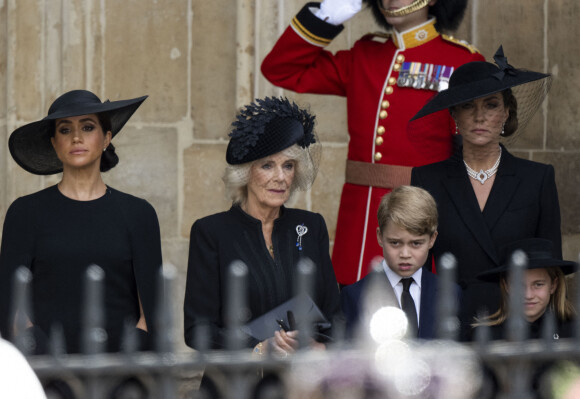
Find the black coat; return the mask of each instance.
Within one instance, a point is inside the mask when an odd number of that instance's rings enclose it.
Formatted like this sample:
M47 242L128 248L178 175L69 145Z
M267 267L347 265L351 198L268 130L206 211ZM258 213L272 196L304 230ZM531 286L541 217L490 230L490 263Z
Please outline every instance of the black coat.
M540 357L536 357L535 361L531 365L531 389L532 393L530 399L546 397L540 393L540 388L546 373L551 371L556 361L552 360L545 360ZM568 321L556 320L553 330L547 335L552 338L551 342L556 342L560 339L574 337L574 328L575 322L572 320ZM543 333L546 312L540 318L533 322L526 322L525 325L527 339L543 339ZM495 398L499 390L499 382L494 370L486 365L484 365L484 379L485 389ZM507 321L499 325L489 326L489 337L492 341L499 340L505 340L508 336L507 325ZM475 331L485 327L476 327Z
M499 288L497 284L481 282L474 277L479 273L500 266L499 251L502 246L516 240L535 237L549 239L554 243L555 256L561 258L560 212L553 166L516 158L503 147L502 157L495 180L483 212L480 209L460 153L445 161L413 169L411 184L427 189L436 200L439 214L439 234L432 251L436 261L446 252L452 253L457 259L457 281L464 290L460 316L464 332L469 331L469 326L480 307L486 307L491 314L499 308Z
M275 258L271 257L265 243L261 222L247 214L238 206L233 206L229 211L216 214L197 220L191 230L184 312L185 343L195 348L195 328L207 324L211 333L211 345L215 350L225 346L225 304L229 293L226 282L229 265L236 260L242 260L248 267L247 292L249 319L254 319L286 301L294 296L298 262L307 256L316 266L313 299L329 321L340 315L339 291L329 254L329 239L325 222L322 215L302 210L281 207L281 216L275 220L272 235ZM297 245L297 226L302 224L309 229L302 237L302 250ZM258 341L248 336L246 344L250 348Z
M572 338L574 335L574 321L566 321L556 320L553 331L548 335L555 341L562 338ZM526 335L527 339L543 339L543 324L547 319L544 314L534 322L526 322ZM489 327L491 340L498 340L507 339L507 322L502 323L502 324Z
M351 285L343 287L341 291L341 303L346 322L347 337L355 336L356 329L365 310L362 308L366 291L369 286L369 281L374 278L378 279L380 286L384 289L385 303L377 304L373 304L373 306L400 306L387 275L382 271L377 272L377 274L372 273L366 276L361 280ZM432 339L436 338L436 315L438 291L438 285L437 276L424 268L422 273L421 282L421 291L419 329L418 328L417 337L423 339ZM457 288L458 294L459 296L459 288Z

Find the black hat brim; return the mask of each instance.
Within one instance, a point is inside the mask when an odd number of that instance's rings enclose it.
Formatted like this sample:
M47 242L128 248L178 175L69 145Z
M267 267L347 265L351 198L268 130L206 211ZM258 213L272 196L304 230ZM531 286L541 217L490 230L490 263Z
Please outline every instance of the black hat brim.
M578 264L576 262L554 259L534 259L528 261L528 264L525 270L546 268L559 267L565 275L576 272L578 268ZM481 273L476 276L477 279L489 282L497 282L504 276L506 276L509 271L509 265L504 265Z
M489 76L484 79L472 81L452 87L438 93L422 108L413 117L410 122L430 114L446 109L480 98L496 93L521 85L550 77L550 75L532 71L518 70L516 75L505 74L501 80L493 76Z

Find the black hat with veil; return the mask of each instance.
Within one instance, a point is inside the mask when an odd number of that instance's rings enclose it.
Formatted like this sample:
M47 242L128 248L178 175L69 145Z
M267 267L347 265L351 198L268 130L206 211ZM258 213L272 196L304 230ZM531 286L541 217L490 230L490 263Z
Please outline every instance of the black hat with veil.
M229 134L230 139L226 154L226 160L229 165L238 165L247 164L285 150L296 145L298 149L299 161L298 165L299 171L292 187L303 191L309 189L314 181L317 173L321 155L321 145L314 130L315 118L307 109L300 107L286 98L266 97L262 99L258 99L241 109L232 125L232 130Z
M433 121L440 120L440 112L447 112L455 106L496 93L511 90L517 104L517 108L509 113L517 112L514 116L517 121L516 127L510 138L522 132L530 120L535 114L549 91L552 81L552 76L548 74L515 68L507 62L501 45L494 55L495 64L479 61L467 63L456 69L450 78L448 89L441 91L431 98L416 114L410 121L407 127L407 133L410 141L416 144L419 150L423 152L429 152L429 142L438 138L432 137L431 128Z

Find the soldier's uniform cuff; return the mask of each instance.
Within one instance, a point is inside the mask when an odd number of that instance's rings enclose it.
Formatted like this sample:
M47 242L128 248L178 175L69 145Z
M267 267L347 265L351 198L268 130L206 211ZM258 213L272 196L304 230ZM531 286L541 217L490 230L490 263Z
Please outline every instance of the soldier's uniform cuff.
M310 10L311 7L319 8L320 4L319 2L311 2L306 4L292 20L291 25L296 32L305 40L315 45L323 47L327 45L344 29L343 25L337 26L324 21L315 16Z

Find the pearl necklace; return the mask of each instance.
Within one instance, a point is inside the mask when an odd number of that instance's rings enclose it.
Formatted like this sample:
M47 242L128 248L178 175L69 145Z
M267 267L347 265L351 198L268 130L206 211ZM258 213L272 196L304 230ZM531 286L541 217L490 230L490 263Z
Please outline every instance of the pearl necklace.
M468 166L468 164L464 161L467 172L470 177L480 182L482 185L496 173L498 169L500 163L502 151L501 146L498 158L494 165L489 169L485 171L482 169L478 172Z

